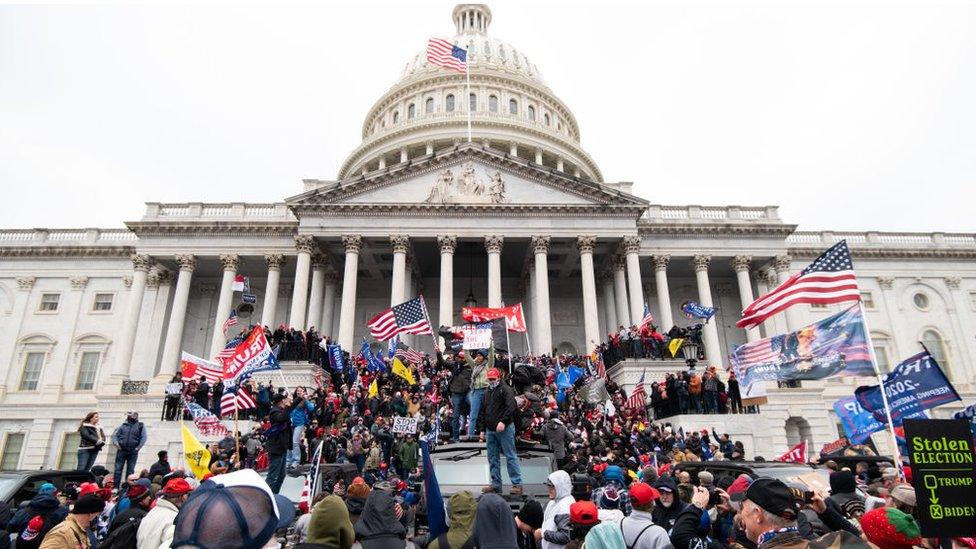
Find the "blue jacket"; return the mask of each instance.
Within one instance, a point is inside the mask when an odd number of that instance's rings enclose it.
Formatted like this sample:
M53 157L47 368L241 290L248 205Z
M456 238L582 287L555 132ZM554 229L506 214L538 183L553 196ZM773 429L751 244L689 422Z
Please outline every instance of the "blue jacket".
M122 450L129 451L138 451L144 446L147 441L147 436L145 427L142 422L137 421L131 422L127 420L120 425L113 433L112 438L112 442L118 445Z
M298 405L290 412L290 420L293 427L300 427L304 426L310 422L309 417L314 412L315 408L314 404L309 400L305 400L304 406Z

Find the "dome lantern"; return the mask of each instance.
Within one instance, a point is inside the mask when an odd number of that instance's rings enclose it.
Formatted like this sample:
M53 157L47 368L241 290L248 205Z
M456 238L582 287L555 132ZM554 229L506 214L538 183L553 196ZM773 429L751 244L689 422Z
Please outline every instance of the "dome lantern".
M486 34L489 25L491 21L491 12L487 5L481 4L459 4L453 9L452 16L455 23L458 35L467 34Z

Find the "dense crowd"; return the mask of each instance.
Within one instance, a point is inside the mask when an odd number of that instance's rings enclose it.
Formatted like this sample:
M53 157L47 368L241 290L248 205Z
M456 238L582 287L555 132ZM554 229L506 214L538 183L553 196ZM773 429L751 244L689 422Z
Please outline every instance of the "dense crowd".
M617 330L609 333L606 340L598 349L608 365L612 365L622 360L630 358L666 359L685 358L681 349L686 346L695 348L694 356L689 357L697 361L706 359L702 342L703 324L699 323L683 327L676 325L666 332L661 333L656 325L645 323L628 327L620 325ZM673 340L676 344L673 349L670 344Z

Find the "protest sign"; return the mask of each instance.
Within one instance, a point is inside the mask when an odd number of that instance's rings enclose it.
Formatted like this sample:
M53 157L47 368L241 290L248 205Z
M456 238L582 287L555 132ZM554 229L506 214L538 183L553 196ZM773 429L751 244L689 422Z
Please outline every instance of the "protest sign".
M414 434L417 432L418 424L418 418L395 417L392 429L392 433L399 434Z
M491 329L478 328L474 328L469 330L464 330L463 348L467 350L487 349L491 347L492 341L492 333Z
M923 537L970 537L976 534L976 465L974 461L973 441L968 423L964 420L928 420L906 419L903 424L912 465L912 480L917 500L916 507Z

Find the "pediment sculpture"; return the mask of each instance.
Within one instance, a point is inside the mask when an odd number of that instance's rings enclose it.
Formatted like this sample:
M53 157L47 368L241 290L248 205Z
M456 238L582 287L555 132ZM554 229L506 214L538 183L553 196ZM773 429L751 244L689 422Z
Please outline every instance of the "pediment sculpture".
M460 173L456 178L450 168L440 172L429 192L426 202L433 203L496 204L509 201L505 195L505 184L499 171L491 175L486 173L487 179L478 178L474 162L469 161L462 164Z

